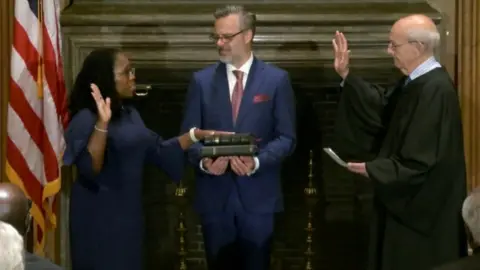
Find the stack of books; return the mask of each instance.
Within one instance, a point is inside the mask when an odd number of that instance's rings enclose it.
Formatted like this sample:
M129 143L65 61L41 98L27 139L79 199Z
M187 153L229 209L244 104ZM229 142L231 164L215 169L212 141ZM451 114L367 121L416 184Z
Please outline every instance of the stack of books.
M201 157L206 157L235 156L252 156L256 155L257 151L256 141L255 137L250 134L246 133L239 133L235 134L223 134L208 136L202 141L203 146L201 150Z

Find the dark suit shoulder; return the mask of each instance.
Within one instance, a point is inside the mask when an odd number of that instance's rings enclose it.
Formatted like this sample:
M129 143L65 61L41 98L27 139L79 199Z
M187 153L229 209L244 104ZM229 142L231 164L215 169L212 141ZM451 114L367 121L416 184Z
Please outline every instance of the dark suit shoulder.
M63 268L59 266L54 264L48 260L46 259L30 253L26 252L25 255L25 270L63 270Z

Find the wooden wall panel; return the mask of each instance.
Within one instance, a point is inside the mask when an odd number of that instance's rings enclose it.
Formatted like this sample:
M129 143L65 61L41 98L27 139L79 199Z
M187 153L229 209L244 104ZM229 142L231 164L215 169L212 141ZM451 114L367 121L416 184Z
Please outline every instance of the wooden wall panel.
M457 43L458 51L457 82L459 89L463 114L464 133L466 154L468 185L469 189L480 186L480 120L480 24L480 3L476 0L459 0L458 5L458 35Z
M2 0L0 3L0 73L0 182L6 181L5 168L5 161L6 149L5 145L6 133L7 115L8 93L10 78L10 58L12 42L13 10L13 6L14 0Z
M457 33L457 11L456 9L458 0L425 0L441 14L442 18L441 23L441 30L440 32L443 46L440 48L441 62L445 67L453 79L457 78L456 77L457 51L457 41L456 37Z

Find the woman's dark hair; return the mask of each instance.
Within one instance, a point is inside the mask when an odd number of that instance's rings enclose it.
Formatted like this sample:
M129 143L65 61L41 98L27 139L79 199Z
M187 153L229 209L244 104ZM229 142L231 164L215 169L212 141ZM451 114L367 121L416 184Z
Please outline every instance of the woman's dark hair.
M108 97L111 99L112 120L121 110L121 100L116 88L114 68L116 57L120 51L116 49L107 48L105 49L97 49L91 52L84 60L82 67L75 80L74 85L69 98L69 109L71 117L72 117L81 110L87 108L94 113L97 114L97 109L96 104L91 94L92 91L90 85L93 83L97 85L104 99Z

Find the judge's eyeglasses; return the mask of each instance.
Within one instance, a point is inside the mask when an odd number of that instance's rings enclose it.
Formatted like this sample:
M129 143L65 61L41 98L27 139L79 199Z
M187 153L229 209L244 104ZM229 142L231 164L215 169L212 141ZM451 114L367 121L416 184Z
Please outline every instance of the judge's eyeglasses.
M388 43L388 46L394 50L396 50L398 48L408 44L418 43L419 44L423 44L422 42L411 40L404 43L395 43L395 42L390 40Z

